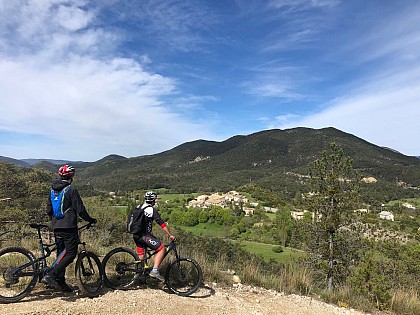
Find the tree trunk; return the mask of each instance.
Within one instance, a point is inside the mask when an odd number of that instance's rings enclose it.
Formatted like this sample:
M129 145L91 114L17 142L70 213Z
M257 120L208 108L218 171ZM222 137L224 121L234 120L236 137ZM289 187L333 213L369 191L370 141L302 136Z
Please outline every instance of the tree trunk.
M328 239L329 245L329 250L328 267L327 286L328 291L331 292L333 288L333 257L334 259L333 252L333 236L334 232L331 228L329 231L329 241Z

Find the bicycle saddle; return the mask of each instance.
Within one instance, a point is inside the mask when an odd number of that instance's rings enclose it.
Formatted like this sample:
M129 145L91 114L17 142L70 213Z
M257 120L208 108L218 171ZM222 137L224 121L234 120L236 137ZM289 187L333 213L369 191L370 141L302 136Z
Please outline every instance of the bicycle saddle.
M30 227L33 228L38 229L45 228L49 228L49 226L42 224L34 223L30 223Z

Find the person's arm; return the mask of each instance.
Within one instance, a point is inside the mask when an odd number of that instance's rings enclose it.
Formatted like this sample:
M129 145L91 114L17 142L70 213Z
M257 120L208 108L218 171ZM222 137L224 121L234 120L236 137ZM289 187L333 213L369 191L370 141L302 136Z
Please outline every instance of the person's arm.
M48 198L46 210L46 213L51 220L53 216L53 214L52 203L51 198L51 192Z
M175 240L176 238L176 237L172 235L169 229L166 224L161 217L158 211L154 208L154 213L153 215L156 222L156 223L160 225L161 227L167 234L171 240Z
M72 204L74 208L80 217L84 220L88 222L93 224L97 222L97 220L91 217L87 211L79 194L77 190L78 189L72 189L71 192Z
M167 233L169 237L172 241L176 240L176 237L171 234L168 227L167 227L166 223L163 223L161 226L163 230Z

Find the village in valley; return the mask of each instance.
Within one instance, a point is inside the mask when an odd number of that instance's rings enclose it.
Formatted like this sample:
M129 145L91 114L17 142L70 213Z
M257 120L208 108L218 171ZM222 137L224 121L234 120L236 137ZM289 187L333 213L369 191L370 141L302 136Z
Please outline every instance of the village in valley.
M236 191L230 191L226 193L215 193L208 195L204 194L198 196L187 203L187 208L196 208L207 209L213 206L218 206L223 208L233 206L231 205L239 206L245 214L245 216L252 216L254 213L254 209L260 204L257 202L252 202L245 196ZM314 213L306 210L301 211L291 211L291 217L296 220L301 220L305 215L308 215L314 219ZM383 210L378 215L379 219L394 221L394 215L391 211ZM277 213L278 208L264 206L262 209L268 213ZM415 206L407 202L400 205L408 209L416 210ZM370 212L369 209L364 208L360 209L355 209L354 212L362 214ZM382 208L384 208L385 204L382 204Z

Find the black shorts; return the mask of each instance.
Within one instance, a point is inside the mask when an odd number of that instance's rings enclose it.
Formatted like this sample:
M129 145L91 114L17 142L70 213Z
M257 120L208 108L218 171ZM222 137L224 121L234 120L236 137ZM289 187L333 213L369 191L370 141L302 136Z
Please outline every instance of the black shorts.
M138 235L134 235L133 238L136 245L136 246L141 247L145 247L149 248L153 250L157 250L162 245L161 241L152 235L142 235L144 236Z

